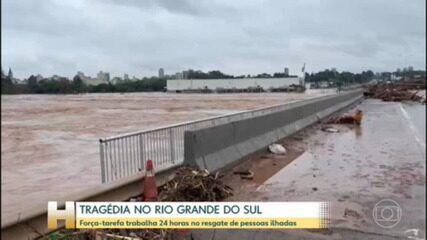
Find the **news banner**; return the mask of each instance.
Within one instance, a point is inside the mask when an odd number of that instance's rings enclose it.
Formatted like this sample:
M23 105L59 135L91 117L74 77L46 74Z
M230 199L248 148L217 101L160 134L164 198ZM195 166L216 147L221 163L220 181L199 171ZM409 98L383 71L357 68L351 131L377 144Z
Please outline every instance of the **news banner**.
M88 229L93 228L124 228L129 229L133 228L180 229L210 229L214 228L221 229L282 229L327 228L329 213L329 202L323 202L66 202L64 210L58 210L56 202L48 202L48 228L55 228L58 220L65 220L66 228Z

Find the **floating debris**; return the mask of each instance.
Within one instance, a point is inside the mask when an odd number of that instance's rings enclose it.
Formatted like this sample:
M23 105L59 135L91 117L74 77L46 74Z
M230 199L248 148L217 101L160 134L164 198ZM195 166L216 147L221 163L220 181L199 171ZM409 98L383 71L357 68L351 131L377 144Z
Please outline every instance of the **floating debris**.
M325 132L335 133L339 132L339 130L335 128L331 127L324 127L320 129Z
M359 219L363 217L356 211L351 209L345 208L344 215L344 217L353 217Z
M240 175L240 178L243 179L247 179L252 180L254 176L254 173L253 172L249 170L244 170L246 171L236 171L232 173L235 174Z
M277 144L272 144L268 146L269 151L275 154L282 155L286 154L287 151L286 151L285 147L281 146L283 145Z

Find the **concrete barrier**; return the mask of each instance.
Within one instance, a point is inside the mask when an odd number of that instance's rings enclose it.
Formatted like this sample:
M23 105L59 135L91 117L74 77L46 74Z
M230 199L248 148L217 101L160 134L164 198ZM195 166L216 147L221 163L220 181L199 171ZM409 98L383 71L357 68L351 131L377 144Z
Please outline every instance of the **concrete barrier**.
M216 171L234 164L244 157L250 154L258 151L273 143L290 135L354 103L362 98L363 94L361 90L347 92L325 98L315 102L297 104L292 107L279 112L233 122L208 128L196 130L186 131L184 137L184 164L195 165L212 171Z

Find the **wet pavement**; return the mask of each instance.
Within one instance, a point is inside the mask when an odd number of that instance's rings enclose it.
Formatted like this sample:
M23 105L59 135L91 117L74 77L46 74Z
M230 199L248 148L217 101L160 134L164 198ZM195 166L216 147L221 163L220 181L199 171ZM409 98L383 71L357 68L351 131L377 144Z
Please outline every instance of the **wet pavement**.
M377 100L367 100L357 107L363 111L365 116L361 127L342 125L328 125L339 129L338 134L321 131L321 124L316 125L285 141L288 147L303 147L306 151L262 184L253 189L253 184L249 186L246 194L241 195L242 200L263 201L329 201L332 207L330 229L317 231L305 230L277 231L265 230L247 231L233 230L195 231L192 236L196 239L388 239L425 239L426 234L425 205L426 201L425 110L425 105L419 105L400 103L388 103ZM390 199L396 202L401 210L401 220L393 227L387 229L374 222L373 213L376 203L384 199ZM389 221L395 220L393 215ZM377 221L382 217L377 215Z

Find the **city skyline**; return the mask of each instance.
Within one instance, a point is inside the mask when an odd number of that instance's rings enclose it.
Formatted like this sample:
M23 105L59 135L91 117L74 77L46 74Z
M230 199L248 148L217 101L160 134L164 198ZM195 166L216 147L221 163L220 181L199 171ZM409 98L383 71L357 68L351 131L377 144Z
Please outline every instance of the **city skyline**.
M155 78L178 79L186 79L186 74L188 74L188 71L193 71L197 72L200 71L204 73L203 71L195 69L188 69L180 71L173 73L167 73L164 68L158 68L158 75L146 76L137 76L133 75L130 79L128 72L121 75L111 75L110 77L110 72L101 70L96 73L95 76L85 74L84 72L80 71L70 77L56 74L53 74L49 76L44 76L40 74L31 74L30 76L22 78L15 78L13 75L12 69L8 67L8 74L3 69L3 74L9 76L12 74L13 79L22 81L27 79L31 76L35 76L39 80L44 78L51 79L67 78L71 81L75 76L79 76L84 82L94 84L98 84L103 82L132 81L145 78ZM266 74L272 77L274 73L275 74L280 73L284 74L284 77L290 77L297 76L302 77L302 72L299 74L293 74L288 67L284 67L283 72L277 71L279 72L269 73L264 72L256 74L251 74L229 75L237 78L242 77L257 77L257 75L262 75ZM374 72L374 74L387 73L397 73L417 71L425 71L425 69L416 69L412 66L405 66L407 67L397 68L394 70L379 72ZM349 72L347 71L340 71L335 67L330 67L317 72L329 71L336 72ZM224 74L228 74L217 70L211 70L206 72L207 73L213 71L219 71ZM305 72L304 73L313 74L316 72ZM368 68L364 71L370 71ZM351 72L354 73L358 72Z

